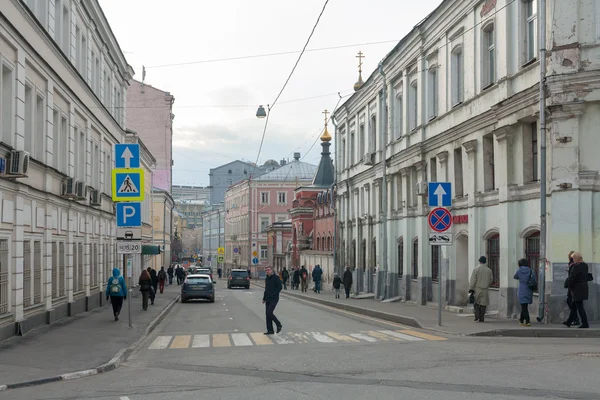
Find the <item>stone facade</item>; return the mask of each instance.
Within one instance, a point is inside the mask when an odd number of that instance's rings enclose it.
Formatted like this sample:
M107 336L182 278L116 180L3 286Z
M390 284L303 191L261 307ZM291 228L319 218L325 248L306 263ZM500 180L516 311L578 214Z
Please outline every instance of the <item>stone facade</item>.
M469 277L480 255L486 255L495 275L490 304L504 317L514 317L518 312L514 274L518 258L527 258L538 272L539 263L540 195L539 58L537 1L512 1L447 0L409 33L382 61L382 73L377 70L335 114L336 128L338 202L342 262L357 269L359 291L375 291L366 269L375 265L389 285L388 297L399 296L421 305L437 300L437 285L441 282L444 303L466 306ZM567 251L579 249L597 277L600 272L596 254L600 244L597 233L600 223L597 211L600 161L594 133L600 121L599 107L600 91L599 7L582 0L571 2L548 0L547 7L548 66L545 83L547 88L547 176L548 222L546 276L548 312L552 322L564 318L564 282ZM426 182L449 181L453 186L452 214L459 217L452 229L455 245L447 247L428 246ZM599 286L596 280L590 283L589 315L594 319L600 319ZM387 184L387 210L382 210L382 182ZM387 240L387 263L383 265L382 240ZM387 160L387 175L383 181L383 157ZM387 218L387 232L381 232L382 219Z

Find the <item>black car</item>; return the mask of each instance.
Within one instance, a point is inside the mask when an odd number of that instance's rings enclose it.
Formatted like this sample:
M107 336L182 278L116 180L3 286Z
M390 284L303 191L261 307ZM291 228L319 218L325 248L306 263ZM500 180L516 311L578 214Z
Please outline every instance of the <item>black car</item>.
M212 303L215 301L215 289L212 280L208 274L195 274L193 275L188 275L182 286L181 293L181 302L184 303L191 299L205 299Z
M227 288L230 289L235 286L242 287L249 289L250 285L250 279L249 275L247 271L242 269L232 269L229 275L228 280Z

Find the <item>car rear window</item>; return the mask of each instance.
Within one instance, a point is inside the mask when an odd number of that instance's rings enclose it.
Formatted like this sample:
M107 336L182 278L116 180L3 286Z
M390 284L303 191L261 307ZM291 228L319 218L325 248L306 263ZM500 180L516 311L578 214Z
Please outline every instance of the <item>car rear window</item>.
M247 271L232 271L231 273L232 277L247 277L248 275Z
M190 284L206 284L211 283L210 279L206 277L190 277L187 279L187 283Z
M199 269L195 272L201 274L209 274L209 276L212 272L210 270L206 269Z

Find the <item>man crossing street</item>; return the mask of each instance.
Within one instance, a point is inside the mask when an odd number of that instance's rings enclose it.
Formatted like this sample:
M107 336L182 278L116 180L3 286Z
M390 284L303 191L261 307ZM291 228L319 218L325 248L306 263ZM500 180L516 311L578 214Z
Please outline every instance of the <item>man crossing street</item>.
M266 269L267 276L265 280L265 288L262 302L266 307L266 322L267 330L264 335L271 335L275 333L273 327L273 322L275 322L277 329L277 333L280 333L282 329L282 324L274 314L274 311L279 300L279 294L282 289L282 283L278 275L273 273L272 269L269 265Z

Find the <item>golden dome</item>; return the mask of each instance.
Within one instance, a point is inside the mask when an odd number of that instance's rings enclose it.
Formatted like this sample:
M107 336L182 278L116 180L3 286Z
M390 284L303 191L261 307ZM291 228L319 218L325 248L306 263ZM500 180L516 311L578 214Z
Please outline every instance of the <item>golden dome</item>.
M354 84L354 91L357 91L363 86L364 82L362 78L362 75L359 71L359 77L358 81Z
M320 138L322 142L329 142L332 140L332 136L329 133L327 129L327 126L325 126L325 129L323 133Z

